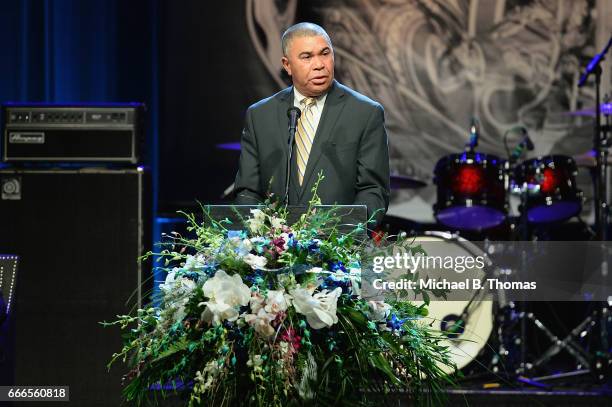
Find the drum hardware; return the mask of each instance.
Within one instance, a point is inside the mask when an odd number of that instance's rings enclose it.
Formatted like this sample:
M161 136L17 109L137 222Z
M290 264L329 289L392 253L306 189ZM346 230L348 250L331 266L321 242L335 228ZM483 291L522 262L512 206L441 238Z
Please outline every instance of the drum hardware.
M596 160L595 171L593 172L596 239L603 242L608 240L608 228L609 206L607 199L609 187L607 177L608 153L608 133L611 127L610 120L612 113L610 109L610 99L607 94L603 106L601 102L601 83L602 69L601 64L612 45L612 35L603 50L591 60L582 76L578 85L580 87L584 86L588 77L593 73L595 77L595 100L593 146L593 150L596 154ZM612 355L610 351L608 340L608 324L612 319L610 315L610 302L600 304L593 314L584 320L583 324L598 321L600 348L595 357L595 370L598 380L603 380L609 371L608 366L612 365ZM601 276L604 280L608 274L607 249L602 242L601 247ZM602 126L602 114L605 118L606 124Z
M478 146L478 142L480 133L480 123L476 117L471 117L470 127L469 140L465 147L465 152L474 152L475 148Z
M516 374L522 374L529 370L537 368L541 366L562 350L565 350L578 362L579 366L586 368L578 370L590 370L591 364L589 360L590 357L586 351L573 339L575 336L584 335L593 327L590 320L586 320L571 331L571 333L562 339L558 338L554 333L547 328L542 321L535 317L533 313L521 313L520 318L530 321L551 341L552 345L537 359L533 362L528 364L524 364L517 369Z
M608 325L612 325L611 299L607 305L596 309L565 336L560 338L551 331L543 321L532 312L526 311L526 302L511 302L501 308L498 314L500 322L497 331L497 339L499 344L498 353L492 357L490 364L493 368L493 373L498 374L500 366L506 371L514 372L506 378L514 378L523 384L534 385L544 381L561 379L573 376L590 374L595 381L604 382L612 372L612 358L608 352L602 351L594 352L580 342L589 336L599 342L599 349L609 349L610 345L608 341ZM564 371L550 375L530 378L525 375L547 365L550 360L561 351L567 352L576 362L576 370ZM549 347L540 353L539 357L531 361L527 360L528 343L526 339L527 324L531 325L539 332L543 333L550 343ZM513 270L504 270L496 263L496 275L511 273ZM495 246L495 254L503 254L503 245ZM527 259L522 251L522 263L526 264ZM515 335L511 334L513 330L518 331ZM492 256L494 252L488 251Z
M528 151L533 151L535 147L533 142L529 136L528 131L524 126L515 126L506 131L503 136L503 141L506 153L509 161L511 165L515 164L518 159L523 155L525 149ZM518 132L522 135L522 139L517 145L511 153L508 147L507 140L508 136L514 132Z
M578 167L580 167L592 169L596 167L597 163L596 154L596 150L589 150L589 151L579 154L573 156L574 161ZM612 156L608 155L606 164L611 165L612 163Z
M612 45L612 35L603 50L592 58L581 77L577 87L583 87L590 75L594 74L595 78L595 116L593 140L594 149L597 154L597 170L594 177L595 181L594 195L595 207L595 220L597 235L597 239L603 241L607 240L608 230L608 217L609 207L606 201L607 197L607 168L608 144L607 133L610 127L609 121L603 129L601 123L602 109L600 92L602 71L601 64ZM606 100L605 104L609 104L609 100ZM604 110L603 114L609 117Z
M479 288L474 293L462 310L460 314L449 314L443 317L441 321L441 330L449 339L457 339L463 334L470 321L471 314L478 305L477 298L483 295L483 289ZM484 274L480 281L480 287L484 287L487 276Z
M579 116L596 117L596 107L590 107L584 109L563 113L564 115L569 116ZM612 103L604 103L599 106L600 113L603 115L612 115Z

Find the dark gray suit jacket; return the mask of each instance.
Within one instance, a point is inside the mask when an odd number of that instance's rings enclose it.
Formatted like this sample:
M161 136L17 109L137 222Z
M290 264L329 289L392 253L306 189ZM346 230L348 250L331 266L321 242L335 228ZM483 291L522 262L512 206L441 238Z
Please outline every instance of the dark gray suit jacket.
M389 161L387 135L384 125L384 110L380 104L335 81L328 93L309 157L302 187L298 183L295 147L293 157L289 194L289 205L306 205L312 197L312 188L317 179L317 175L321 170L325 178L319 186L318 193L323 204L366 204L369 216L378 209L377 224L381 221L389 202ZM294 95L292 86L249 107L246 114L246 123L242 134L240 163L235 182L236 204L255 204L262 201L270 191L281 200L284 196L286 177L286 163L288 152L288 123L287 110L293 106Z

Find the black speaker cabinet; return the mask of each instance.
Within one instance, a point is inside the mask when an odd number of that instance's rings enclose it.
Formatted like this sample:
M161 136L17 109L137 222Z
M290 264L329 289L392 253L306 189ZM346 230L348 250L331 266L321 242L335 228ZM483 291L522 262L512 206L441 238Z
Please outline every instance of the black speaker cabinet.
M116 406L120 404L121 378L126 369L119 363L108 372L106 366L113 353L121 349L121 331L117 328L104 328L98 322L113 320L117 314L125 314L141 303L143 272L149 265L138 263L137 258L148 250L151 224L149 174L139 169L119 170L0 170L0 253L17 254L20 259L13 317L14 349L9 351L14 369L11 385L55 385L70 386L70 405L87 406Z

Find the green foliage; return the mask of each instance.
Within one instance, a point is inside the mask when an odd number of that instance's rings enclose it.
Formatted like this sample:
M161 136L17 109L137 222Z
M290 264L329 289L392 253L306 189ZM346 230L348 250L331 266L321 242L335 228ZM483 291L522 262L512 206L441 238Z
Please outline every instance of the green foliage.
M324 212L314 207L321 202L316 192L321 179L319 175L308 210L294 225L286 225L287 209L270 200L248 217L240 217L243 230L236 231L230 221L212 219L209 208L202 206L202 222L193 214L183 213L187 220L189 237L173 232L159 244L160 251L145 256L156 256L162 270L169 273L156 304L103 325L118 325L124 332L124 347L111 358L109 365L121 359L129 368L123 393L126 401L137 406L167 396L168 390L150 391L152 386L169 386L191 406L233 406L372 405L391 391L408 391L419 404L441 403L441 387L450 381L440 367L451 365L447 349L439 343L444 338L419 319L427 314L427 304L418 306L397 299L386 304L366 301L358 296L362 264L374 255L399 247L419 253L423 249L400 239L393 243L384 239L376 245L361 236L365 225L355 225L351 233L339 233L341 218L336 207ZM373 311L381 306L388 312L378 315Z

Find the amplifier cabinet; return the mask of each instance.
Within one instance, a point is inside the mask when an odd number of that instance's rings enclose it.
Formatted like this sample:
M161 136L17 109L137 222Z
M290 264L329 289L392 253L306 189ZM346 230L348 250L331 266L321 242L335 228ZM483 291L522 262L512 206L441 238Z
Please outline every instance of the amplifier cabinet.
M120 329L102 327L98 322L112 320L118 315L128 313L142 302L143 268L150 265L138 263L137 258L150 249L151 201L149 191L149 174L141 170L89 170L65 171L17 170L0 170L0 253L18 254L20 261L15 297L14 322L15 345L14 354L14 385L69 385L71 405L103 406L120 405L121 378L126 369L120 362L108 372L106 366L113 353L122 349Z
M51 105L6 104L2 106L3 129L2 160L6 162L47 162L82 163L137 164L141 162L144 145L144 104L71 106Z

